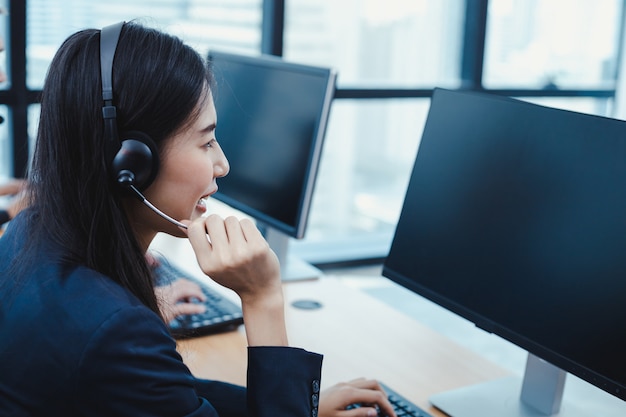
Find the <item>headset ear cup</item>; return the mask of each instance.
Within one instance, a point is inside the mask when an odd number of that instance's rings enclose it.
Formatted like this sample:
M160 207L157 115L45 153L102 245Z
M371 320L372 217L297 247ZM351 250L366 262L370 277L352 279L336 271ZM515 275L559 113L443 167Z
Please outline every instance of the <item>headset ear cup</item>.
M115 155L112 161L112 171L115 181L120 184L126 186L133 185L140 190L144 190L152 183L158 172L159 164L158 149L150 137L144 133L136 131L123 133L120 140L121 144L120 148Z

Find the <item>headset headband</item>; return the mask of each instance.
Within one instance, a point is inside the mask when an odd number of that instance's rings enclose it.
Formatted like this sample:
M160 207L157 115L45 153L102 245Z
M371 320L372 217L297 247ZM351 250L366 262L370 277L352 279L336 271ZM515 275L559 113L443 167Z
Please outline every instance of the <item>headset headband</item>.
M105 27L101 30L100 45L101 76L102 80L102 95L104 101L112 101L113 97L112 80L112 73L113 61L121 30L125 22L121 22Z
M113 62L122 27L123 27L124 21L105 27L101 30L100 43L100 56L102 89L102 97L104 102L102 110L104 121L105 136L110 143L110 148L115 148L119 146L119 141L117 132L116 113L116 108L113 104L113 95L112 78Z

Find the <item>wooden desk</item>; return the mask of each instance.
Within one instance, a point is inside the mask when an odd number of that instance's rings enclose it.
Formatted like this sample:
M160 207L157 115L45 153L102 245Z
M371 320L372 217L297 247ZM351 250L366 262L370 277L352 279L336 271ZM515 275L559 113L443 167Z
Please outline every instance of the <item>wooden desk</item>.
M328 387L336 383L360 377L376 378L436 416L445 416L429 405L428 398L435 393L508 375L508 372L462 347L411 318L357 289L349 287L332 277L325 277L318 280L286 283L284 287L288 331L291 345L324 354L322 373L322 387ZM246 347L245 330L243 326L237 331L179 342L179 351L194 374L199 377L222 380L245 385L246 361ZM304 299L322 302L322 308L315 310L304 310L293 307L291 302Z

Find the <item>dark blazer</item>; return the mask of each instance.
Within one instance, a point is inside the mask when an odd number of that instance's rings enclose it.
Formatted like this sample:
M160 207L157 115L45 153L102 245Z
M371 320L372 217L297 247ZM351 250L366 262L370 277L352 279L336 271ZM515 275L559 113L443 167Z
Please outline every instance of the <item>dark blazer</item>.
M195 379L183 362L163 321L130 293L105 276L83 266L70 265L62 261L63 250L46 242L39 242L29 254L28 261L17 267L10 262L24 248L32 215L27 211L13 219L0 241L0 416L239 416L247 414L260 417L316 416L322 356L301 349L284 347L248 347L248 389L228 384Z

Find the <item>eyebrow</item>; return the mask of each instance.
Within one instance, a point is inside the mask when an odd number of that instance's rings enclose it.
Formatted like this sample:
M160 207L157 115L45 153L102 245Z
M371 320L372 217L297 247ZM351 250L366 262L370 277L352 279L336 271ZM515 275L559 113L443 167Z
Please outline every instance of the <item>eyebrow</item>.
M216 123L213 123L209 125L202 129L201 128L201 132L206 133L213 131L216 129Z

